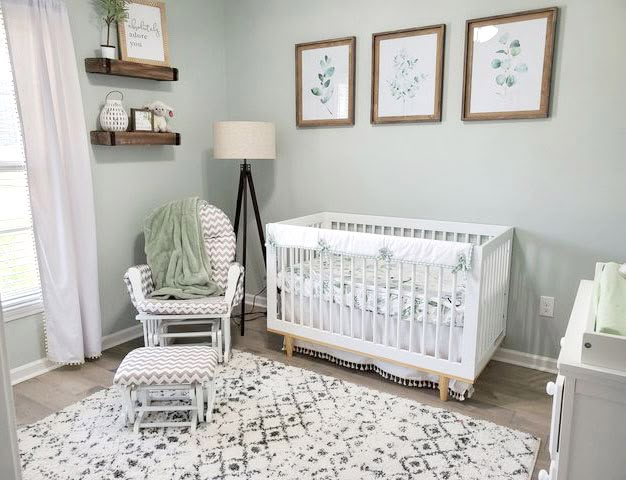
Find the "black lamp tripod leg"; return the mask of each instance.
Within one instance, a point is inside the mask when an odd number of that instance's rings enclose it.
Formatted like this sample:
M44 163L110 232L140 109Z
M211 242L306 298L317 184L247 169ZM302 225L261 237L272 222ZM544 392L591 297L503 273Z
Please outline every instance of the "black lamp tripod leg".
M246 175L248 182L250 190L253 207L255 215L256 222L263 255L264 264L266 264L266 252L265 239L263 225L261 219L256 195L252 176L250 168L246 169Z
M240 335L244 337L245 323L245 312L246 278L247 274L246 270L247 248L247 217L248 219L247 211L248 207L247 202L247 184L244 180L243 185L243 227L242 250L242 262L244 270L243 291L243 297L241 303Z
M245 171L243 163L241 166L240 173L238 189L237 198L235 219L234 223L234 227L235 235L238 236L239 225L241 210L243 195L243 189L246 176Z

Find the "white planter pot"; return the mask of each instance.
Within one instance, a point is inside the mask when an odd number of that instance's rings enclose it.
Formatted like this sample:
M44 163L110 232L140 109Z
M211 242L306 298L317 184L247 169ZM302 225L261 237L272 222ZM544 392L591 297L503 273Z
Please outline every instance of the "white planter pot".
M101 58L116 59L117 57L116 53L117 55L116 47L112 46L109 46L101 45Z

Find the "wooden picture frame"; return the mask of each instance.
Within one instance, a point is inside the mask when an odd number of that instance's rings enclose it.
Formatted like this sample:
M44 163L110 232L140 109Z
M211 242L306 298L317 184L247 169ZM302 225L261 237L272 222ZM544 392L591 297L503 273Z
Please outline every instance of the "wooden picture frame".
M295 45L296 85L296 126L303 127L338 126L355 125L355 112L356 36L349 37L299 44Z
M154 114L151 110L147 109L139 109L131 108L130 123L130 131L137 132L154 132ZM138 128L137 115L139 113L148 114L149 118L150 128Z
M445 24L377 33L372 35L372 83L370 120L372 124L427 122L441 121L445 38ZM397 63L400 57L401 66Z
M121 60L138 63L162 66L170 66L169 35L168 37L165 3L155 0L133 0L128 4L129 15L126 21L119 23L118 30L120 53Z
M469 20L466 23L464 75L463 90L462 120L498 120L544 118L549 116L551 82L558 7L549 8ZM488 81L484 81L490 68L492 78ZM525 46L530 46L530 51L523 57ZM507 93L511 94L506 101Z

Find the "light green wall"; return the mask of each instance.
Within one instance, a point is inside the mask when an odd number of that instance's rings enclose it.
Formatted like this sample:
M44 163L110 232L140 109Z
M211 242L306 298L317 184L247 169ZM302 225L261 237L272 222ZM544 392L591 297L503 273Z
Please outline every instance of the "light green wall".
M212 122L226 116L224 28L224 0L191 0L167 2L167 23L170 39L172 64L180 69L180 82L163 82L88 74L84 70L84 58L96 56L100 41L100 27L92 12L91 2L84 0L66 0L69 12L75 47L87 128L96 129L98 115L106 93L111 90L120 90L125 94L124 105L128 111L132 107L140 107L146 102L159 98L175 108L173 128L182 134L182 145L175 147L92 147L91 158L84 160L92 162L96 213L103 336L136 325L122 277L127 267L143 261L142 219L153 209L170 200L196 194L220 206L234 202L231 184L236 181L230 165L212 160ZM10 365L14 367L42 358L45 354L41 339L41 318L30 317L7 323L7 336L18 341L9 343ZM234 176L231 183L222 180Z
M14 368L40 359L46 356L44 340L44 332L43 321L41 315L37 314L7 322L4 328L6 340L9 368Z
M464 123L460 121L464 31L465 19L555 5L541 0L478 1L374 0L319 0L313 4L295 0L203 0L169 1L167 10L173 63L180 68L181 82L163 83L84 74L83 57L93 56L99 43L99 29L86 0L66 0L70 11L87 126L93 129L105 95L110 89L123 89L127 109L158 97L176 108L173 126L183 134L181 147L94 147L92 151L104 335L135 325L121 277L128 266L142 260L141 220L149 210L170 199L198 193L233 214L237 165L211 159L211 123L222 118L275 121L277 128L278 160L254 162L253 168L263 219L267 222L325 210L513 225L517 228L506 346L520 351L554 356L569 315L579 278L591 278L595 260L626 260L624 215L626 209L624 148L626 144L623 44L621 34L626 5L622 0L568 1L561 3L554 75L552 118L546 120ZM438 23L447 23L442 124L373 127L369 124L371 33ZM355 127L300 130L295 129L294 43L357 35L356 123ZM40 318L31 317L6 324L12 368L43 357ZM263 267L252 224L249 273L250 293L264 285ZM539 295L556 296L556 318L541 319L537 311Z
M239 0L226 2L227 87L230 119L276 121L278 158L275 162L256 162L253 167L264 221L268 222L326 210L509 225L516 227L516 233L506 347L536 354L554 356L565 328L579 279L593 277L594 261L611 259L625 262L626 164L624 157L626 142L623 43L623 22L626 17L626 1L614 0L549 2L538 0L480 1L372 0L317 1ZM551 119L542 120L464 123L460 120L465 19L551 6L561 6L558 33ZM369 120L371 61L371 33L440 23L447 25L442 123L396 126L371 126ZM356 126L347 128L295 129L294 43L356 35L357 39ZM547 319L538 316L539 295L556 296L555 318ZM248 277L256 286L263 285L262 264L257 253Z

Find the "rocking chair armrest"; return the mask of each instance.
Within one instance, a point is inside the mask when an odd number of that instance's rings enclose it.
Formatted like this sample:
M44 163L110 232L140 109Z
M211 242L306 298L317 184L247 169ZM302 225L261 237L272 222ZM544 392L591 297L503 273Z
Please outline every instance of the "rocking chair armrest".
M136 307L138 303L144 301L155 289L151 270L149 266L144 264L145 265L137 265L128 269L124 276L124 281L126 285L133 304Z
M237 262L231 262L228 273L228 280L225 295L225 301L231 308L239 304L243 296L243 282L245 273L243 267Z

